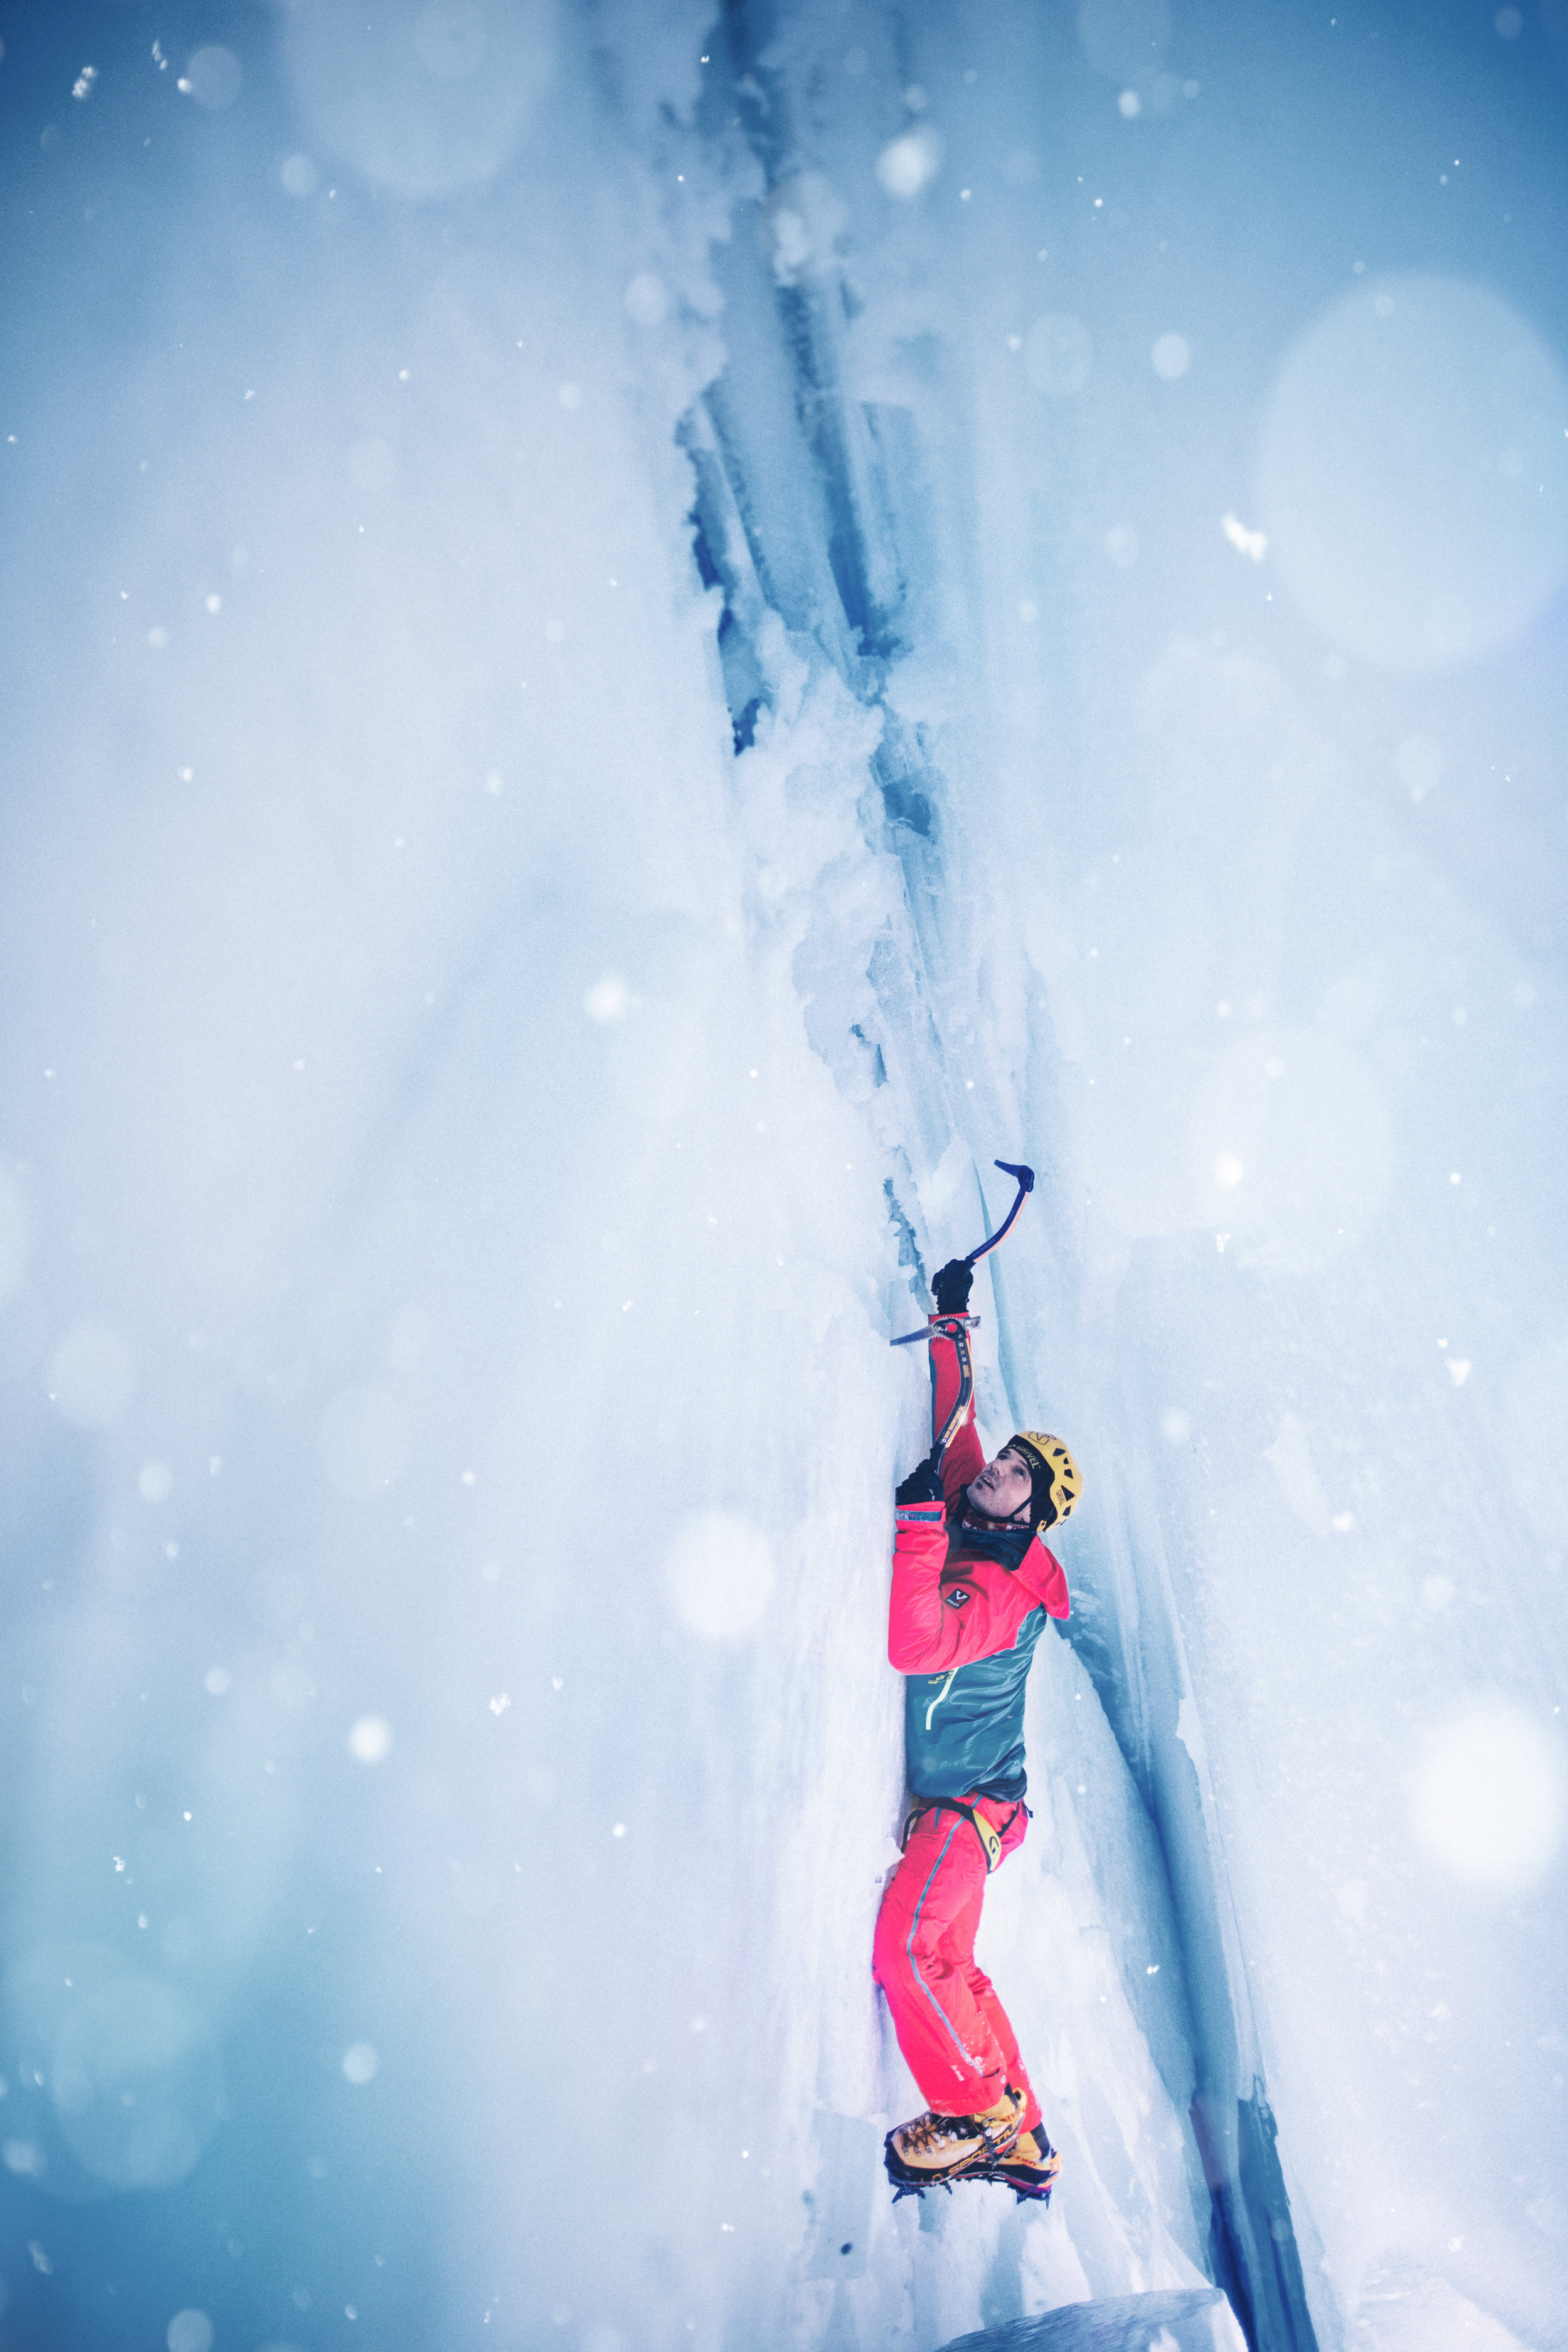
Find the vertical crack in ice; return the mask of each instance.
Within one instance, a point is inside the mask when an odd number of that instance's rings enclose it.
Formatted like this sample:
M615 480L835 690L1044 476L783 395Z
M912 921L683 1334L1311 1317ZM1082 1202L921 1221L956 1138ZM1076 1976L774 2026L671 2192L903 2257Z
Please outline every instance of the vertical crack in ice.
M692 466L691 546L701 583L722 596L715 636L737 759L777 722L795 672L831 673L880 728L858 814L867 857L896 860L902 904L875 935L865 965L868 1008L828 1035L851 994L844 977L806 1026L841 1087L863 1100L868 1082L891 1097L877 1130L900 1175L885 1182L901 1263L924 1285L927 1223L911 1165L934 1169L960 1134L977 1165L984 1150L956 1107L973 982L942 921L957 858L952 795L924 726L900 714L888 690L893 667L922 643L910 583L937 573L926 457L912 410L857 400L843 379L843 339L856 308L843 271L831 258L798 268L805 214L825 208L798 156L792 90L773 52L772 12L727 0L722 20L730 72L707 83L705 125L739 125L764 175L775 243L771 273L754 206L745 202L710 262L722 291L728 362L682 419L678 437ZM1091 1591L1073 1635L1154 1825L1188 1983L1199 2086L1192 2115L1210 2199L1210 2263L1256 2352L1316 2352L1270 2106L1256 2052L1239 1941L1190 1691L1158 1754L1128 1625L1105 1623L1107 1597ZM1164 1625L1154 1629L1165 1670L1185 1685L1181 1632L1166 1579ZM1000 1267L994 1267L1004 1384L1009 1388L1013 1349ZM1032 1069L1015 1075L1011 1112L1023 1118L1039 1090ZM1117 1609L1135 1609L1133 1582L1123 1576ZM1139 1514L1138 1541L1158 1523Z

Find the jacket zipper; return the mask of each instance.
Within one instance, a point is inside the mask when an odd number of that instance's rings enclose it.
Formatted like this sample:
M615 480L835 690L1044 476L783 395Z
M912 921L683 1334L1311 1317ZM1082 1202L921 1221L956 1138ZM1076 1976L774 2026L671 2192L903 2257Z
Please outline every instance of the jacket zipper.
M958 1669L955 1665L948 1674L941 1690L932 1700L927 1711L925 1721L925 1728L929 1732L931 1727L931 1718L937 1706L945 1699Z

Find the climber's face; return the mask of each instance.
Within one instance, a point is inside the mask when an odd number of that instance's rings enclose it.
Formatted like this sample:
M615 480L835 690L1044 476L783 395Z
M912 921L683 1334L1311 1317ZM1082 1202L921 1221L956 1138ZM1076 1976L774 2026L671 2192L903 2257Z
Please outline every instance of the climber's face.
M1026 1512L1032 1495L1032 1475L1025 1457L1009 1445L981 1472L966 1489L969 1506L992 1520L1011 1520Z

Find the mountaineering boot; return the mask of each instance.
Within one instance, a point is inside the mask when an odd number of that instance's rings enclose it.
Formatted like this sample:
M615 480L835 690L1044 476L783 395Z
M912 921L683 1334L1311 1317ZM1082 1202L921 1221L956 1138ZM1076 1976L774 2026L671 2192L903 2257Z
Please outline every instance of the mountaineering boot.
M979 2115L950 2116L930 2111L889 2133L885 2144L885 2167L900 2195L981 2172L990 2172L1009 2153L1017 2138L1024 2102L1011 2090L1006 2090L994 2106Z
M1041 2123L1018 2133L1008 2151L993 2165L985 2167L983 2177L1012 2186L1019 2201L1047 2202L1061 2168L1061 2158L1052 2147Z

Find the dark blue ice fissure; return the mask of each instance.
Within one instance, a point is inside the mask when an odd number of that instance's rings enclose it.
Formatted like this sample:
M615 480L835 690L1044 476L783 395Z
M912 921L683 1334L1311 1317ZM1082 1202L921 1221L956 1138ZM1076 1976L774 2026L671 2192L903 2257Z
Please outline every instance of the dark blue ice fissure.
M894 855L903 874L907 929L879 939L863 976L873 1012L845 1024L845 1036L811 1034L843 1085L879 1084L906 1072L919 1093L940 1093L969 1017L968 989L942 919L942 861L953 841L954 790L923 734L889 706L889 667L921 641L921 593L937 575L926 463L914 412L856 401L846 389L839 361L849 307L839 271L826 268L791 283L770 262L763 206L746 205L711 261L724 295L729 364L683 421L679 436L692 464L692 554L703 584L723 596L716 637L737 755L753 743L778 689L767 640L779 627L813 668L827 664L882 727L860 815L868 846ZM1216 1878L1188 1755L1140 1680L1111 1582L1091 1585L1072 1634L1147 1807L1157 1836L1192 2003L1191 2035L1198 2088L1192 2118L1210 2196L1206 2222L1211 2273L1228 2294L1254 2352L1317 2352L1266 2088L1241 2055L1247 2041L1229 1991ZM729 79L707 86L711 125L742 126L773 194L802 169L786 82L767 63L772 12L732 3L724 9ZM1140 1649L1153 1653L1149 1675L1167 1694L1179 1685L1179 1629L1147 1622L1148 1591L1141 1580ZM889 1182L889 1213L899 1232L900 1262L919 1271L917 1224Z

